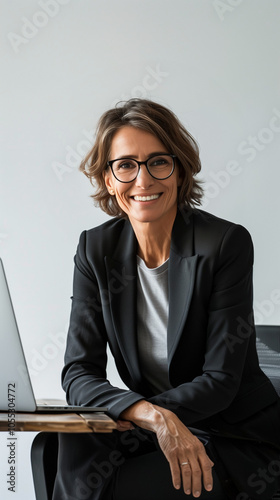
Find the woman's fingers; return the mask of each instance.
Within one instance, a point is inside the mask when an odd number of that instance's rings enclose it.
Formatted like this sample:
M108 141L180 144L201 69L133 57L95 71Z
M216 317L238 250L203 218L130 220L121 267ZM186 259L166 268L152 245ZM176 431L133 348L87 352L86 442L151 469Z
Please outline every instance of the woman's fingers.
M202 471L203 479L203 484L206 491L211 491L213 487L213 483L212 468L215 464L210 460L208 456L207 456L205 460L205 456L202 457L199 457L200 462Z
M172 478L172 482L175 489L180 489L181 485L181 471L177 461L175 460L174 462L170 461L169 462L170 469Z
M197 499L201 494L203 485L206 491L212 491L213 485L212 468L214 464L207 455L204 446L200 442L192 449L188 448L188 458L186 458L186 448L182 455L182 448L179 452L175 447L170 454L170 449L165 453L169 463L172 477L173 486L178 490L182 486L185 493L188 495L192 494Z
M184 491L187 495L191 494L192 490L192 486L193 482L192 477L192 471L190 465L190 463L186 461L185 461L180 464L182 483Z
M203 470L200 466L199 462L195 459L192 459L188 465L182 466L182 474L184 491L190 493L190 488L193 495L196 499L200 496L202 489L202 480ZM189 474L191 475L191 489L189 486ZM190 470L188 475L188 468ZM185 483L185 477L186 479L186 486Z
M188 464L181 466L182 470L182 479L186 474L187 478L187 487L189 484L188 477L188 473L185 469L190 469L192 485L191 486L192 493L195 498L199 497L202 492L202 484L207 491L211 491L213 487L213 483L212 468L214 464L208 456L205 449L204 445L195 436L195 441L193 446L188 449L188 460L187 458ZM186 462L183 460L182 463Z
M213 483L212 470L213 463L205 453L199 460L193 457L185 461L180 464L182 481L184 492L187 494L193 493L192 494L196 499L201 495L202 487L202 482L206 491L211 491L213 487Z
M202 469L198 461L194 458L187 462L186 460L183 462L175 464L172 460L169 462L172 478L173 485L177 490L182 486L185 493L188 495L192 494L196 499L201 495L202 487L202 476L206 478L207 483L209 492L212 488L211 478L206 471L206 468Z

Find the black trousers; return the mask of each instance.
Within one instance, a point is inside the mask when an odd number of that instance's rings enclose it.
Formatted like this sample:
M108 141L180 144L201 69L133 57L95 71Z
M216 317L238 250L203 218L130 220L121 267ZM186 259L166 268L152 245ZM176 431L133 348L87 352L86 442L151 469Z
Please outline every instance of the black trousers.
M178 491L173 487L169 465L165 457L159 448L154 433L137 428L131 431L123 432L114 431L107 434L76 434L60 433L59 440L58 471L54 491L53 500L170 500L193 499L192 495L185 495L182 488ZM223 492L221 484L213 467L214 485L212 492L207 492L203 489L200 500L225 500L226 496ZM203 434L197 436L207 447L208 437Z

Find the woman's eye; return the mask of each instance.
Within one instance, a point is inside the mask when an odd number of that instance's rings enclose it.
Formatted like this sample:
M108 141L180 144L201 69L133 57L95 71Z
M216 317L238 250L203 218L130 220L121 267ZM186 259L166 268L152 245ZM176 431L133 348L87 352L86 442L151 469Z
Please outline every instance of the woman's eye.
M124 162L126 163L123 163L119 165L118 164L118 169L130 169L135 168L135 165L134 164L129 162Z
M156 159L152 159L150 163L151 166L158 166L165 165L167 163L166 159L162 158L154 158Z

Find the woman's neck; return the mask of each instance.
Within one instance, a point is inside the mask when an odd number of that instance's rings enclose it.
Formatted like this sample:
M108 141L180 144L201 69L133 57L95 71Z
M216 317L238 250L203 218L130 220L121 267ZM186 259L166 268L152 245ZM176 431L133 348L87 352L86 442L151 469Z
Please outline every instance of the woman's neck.
M138 223L132 220L131 223L133 228L138 242L138 254L144 261L149 268L154 268L159 266L165 262L169 257L170 251L171 237L172 229L175 217L167 221L165 219L164 224L157 222Z

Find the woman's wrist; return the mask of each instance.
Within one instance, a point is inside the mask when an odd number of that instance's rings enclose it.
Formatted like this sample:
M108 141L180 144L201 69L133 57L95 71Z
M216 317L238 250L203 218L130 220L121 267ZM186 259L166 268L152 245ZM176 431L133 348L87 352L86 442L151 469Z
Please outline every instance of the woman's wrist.
M124 420L128 420L139 426L151 431L156 432L157 427L163 422L164 418L160 407L155 406L151 403L145 400L140 400L129 407L121 413L120 418Z

